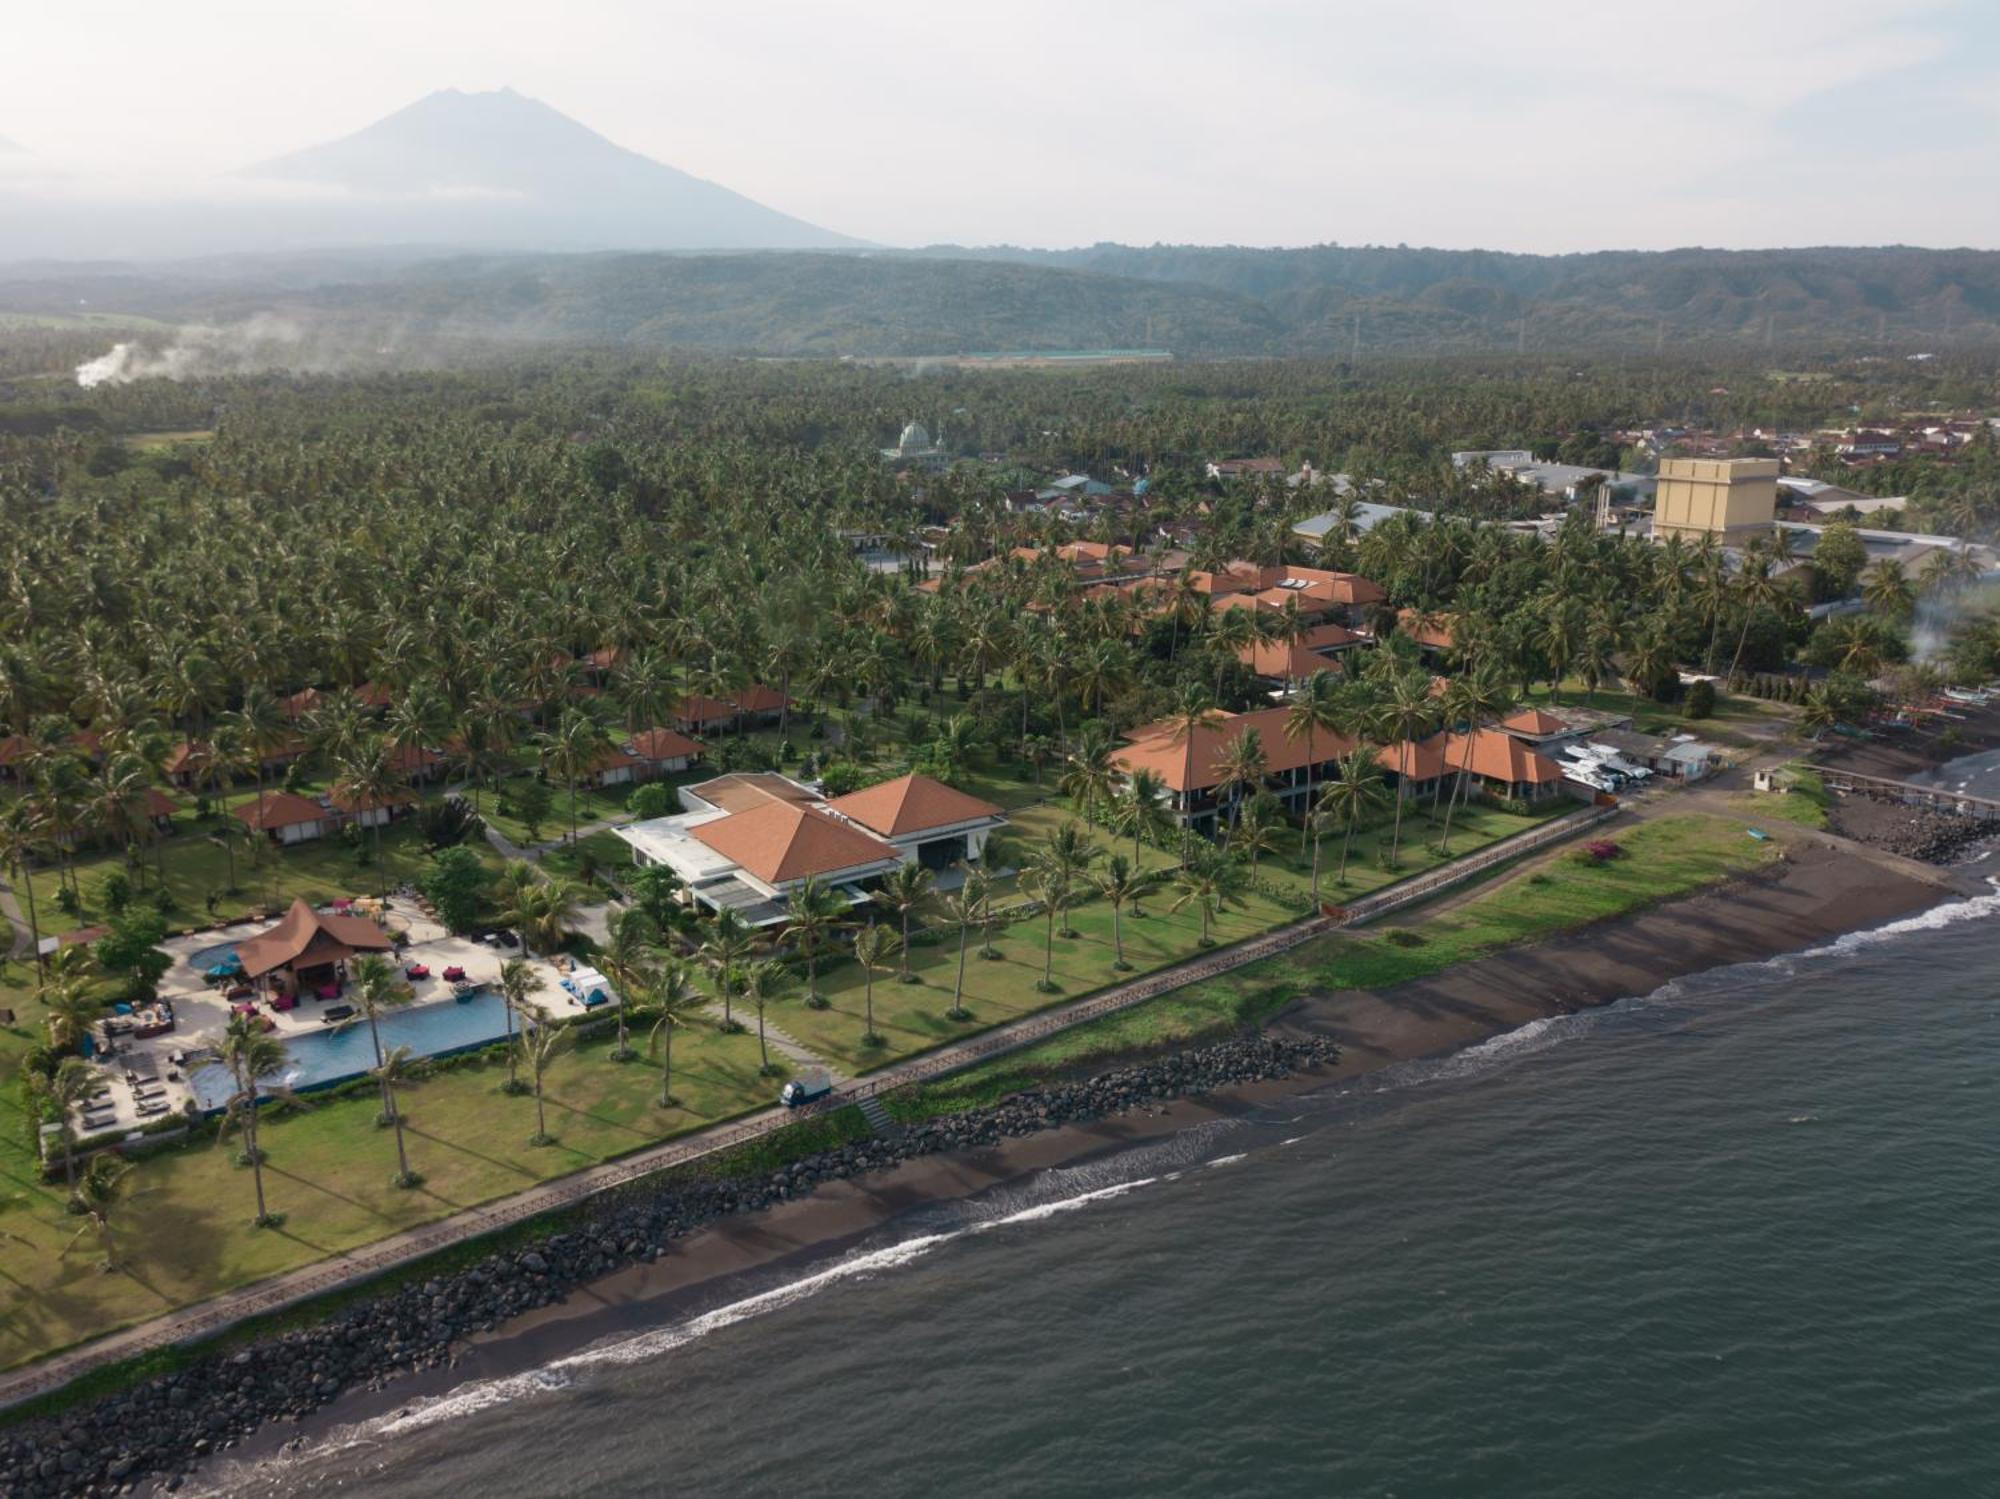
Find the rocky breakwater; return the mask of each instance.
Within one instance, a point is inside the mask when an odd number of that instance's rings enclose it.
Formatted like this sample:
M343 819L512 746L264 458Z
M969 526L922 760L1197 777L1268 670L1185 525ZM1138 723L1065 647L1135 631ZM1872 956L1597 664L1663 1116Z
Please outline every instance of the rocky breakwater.
M591 1280L627 1265L659 1257L672 1240L733 1213L760 1210L839 1180L930 1154L990 1146L998 1141L1243 1084L1278 1079L1334 1061L1338 1049L1329 1041L1247 1035L1214 1045L1154 1058L1083 1079L1013 1095L994 1107L920 1121L892 1136L859 1139L756 1175L639 1184L581 1208L529 1246L496 1251L471 1264L350 1302L314 1325L216 1355L66 1412L0 1431L0 1493L15 1497L94 1496L178 1489L191 1468L271 1422L298 1419L352 1388L378 1388L405 1374L450 1363L456 1344L526 1311L555 1303Z
M1835 805L1833 826L1840 834L1899 855L1938 865L1954 863L1968 848L2000 837L2000 823L1963 814L1907 804L1885 797L1850 794Z

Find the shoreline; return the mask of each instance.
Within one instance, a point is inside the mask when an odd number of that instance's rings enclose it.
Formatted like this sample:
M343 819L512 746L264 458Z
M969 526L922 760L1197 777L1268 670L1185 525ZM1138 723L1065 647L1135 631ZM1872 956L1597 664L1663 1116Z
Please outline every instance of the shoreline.
M451 1362L368 1389L351 1390L297 1422L272 1423L231 1449L224 1461L253 1464L474 1382L518 1376L589 1348L663 1327L794 1275L826 1267L870 1236L928 1206L971 1199L1049 1170L1083 1164L1290 1096L1327 1089L1392 1065L1446 1056L1532 1022L1651 993L1677 978L1728 966L1781 958L1972 894L1981 888L1961 870L1915 868L1802 832L1787 838L1784 861L1682 898L1524 947L1503 950L1383 991L1345 990L1306 996L1266 1024L1265 1034L1339 1044L1338 1060L1281 1079L1232 1085L1197 1098L1147 1102L1117 1115L1004 1138L989 1146L916 1156L889 1167L819 1184L807 1195L719 1220L672 1241L658 1259L629 1265L580 1285L560 1301L524 1312L462 1342Z

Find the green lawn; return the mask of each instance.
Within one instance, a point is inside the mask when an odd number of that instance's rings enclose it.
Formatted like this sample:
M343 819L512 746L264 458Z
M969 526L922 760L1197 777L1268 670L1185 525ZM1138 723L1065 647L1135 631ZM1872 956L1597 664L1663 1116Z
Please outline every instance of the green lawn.
M413 1085L403 1096L411 1164L426 1180L412 1192L393 1188L394 1136L376 1126L373 1096L332 1099L265 1126L266 1186L272 1209L286 1216L278 1229L251 1229L251 1174L234 1163L235 1145L216 1145L205 1129L194 1144L142 1160L130 1178L121 1234L130 1268L102 1274L94 1240L63 1256L77 1224L63 1212L60 1190L39 1185L27 1145L18 1089L10 1084L28 1030L2 1033L8 1086L0 1087L0 1171L5 1173L0 1229L9 1244L0 1267L0 1365L11 1365L110 1329L513 1192L532 1184L762 1106L773 1098L782 1079L759 1077L756 1038L699 1028L682 1031L675 1045L675 1109L658 1109L659 1071L649 1062L612 1063L610 1036L595 1037L554 1064L546 1080L551 1145L533 1147L534 1099L501 1094L504 1063L460 1067Z
M633 868L631 848L612 832L604 831L583 837L578 843L549 850L540 857L539 863L547 871L582 879L586 868L607 874L618 880Z
M174 905L167 918L170 929L181 930L236 918L269 906L283 906L299 895L315 903L346 894L367 893L420 877L429 867L429 855L416 828L405 822L382 831L380 865L373 861L374 833L365 833L359 850L338 836L277 850L266 843L254 862L247 848L238 847L235 855L236 891L228 894L229 854L199 834L185 832L142 854L147 891L156 888L160 864ZM80 861L75 870L85 906L81 921L63 913L56 902L59 872L53 868L36 871L31 877L43 932L56 932L104 918L103 882L114 872L128 870L122 854L105 852ZM467 844L497 868L498 859L482 838ZM217 898L212 916L206 902L211 894Z
M1797 764L1782 772L1790 778L1790 785L1782 792L1741 792L1730 797L1730 806L1753 819L1780 820L1811 828L1824 828L1828 825L1830 800L1818 771Z
M1536 941L1680 895L1778 857L1776 847L1749 839L1743 824L1705 815L1666 816L1614 835L1626 856L1600 865L1585 863L1571 846L1518 870L1464 904L1448 908L1392 937L1386 928L1331 934L1287 953L1175 991L932 1085L897 1093L886 1102L892 1113L905 1120L977 1107L1083 1064L1220 1034L1270 1015L1305 993L1358 987L1380 988L1424 976L1506 946Z

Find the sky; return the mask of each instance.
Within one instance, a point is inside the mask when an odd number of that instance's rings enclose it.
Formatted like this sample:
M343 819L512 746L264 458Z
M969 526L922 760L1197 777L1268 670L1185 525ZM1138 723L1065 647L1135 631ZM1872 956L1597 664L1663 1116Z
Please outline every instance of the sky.
M1145 0L928 0L336 0L69 0L11 10L0 73L0 169L77 191L192 190L209 175L353 131L437 88L515 88L642 152L819 225L882 244L1401 243L1530 251L1844 243L2000 246L2000 0Z

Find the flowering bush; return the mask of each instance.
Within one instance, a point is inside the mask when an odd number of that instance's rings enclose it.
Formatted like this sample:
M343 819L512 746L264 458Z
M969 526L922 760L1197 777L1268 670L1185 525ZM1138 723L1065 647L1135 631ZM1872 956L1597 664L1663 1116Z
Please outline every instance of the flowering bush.
M1584 845L1582 852L1585 859L1592 864L1604 864L1622 856L1624 851L1617 842L1609 840L1594 840Z

